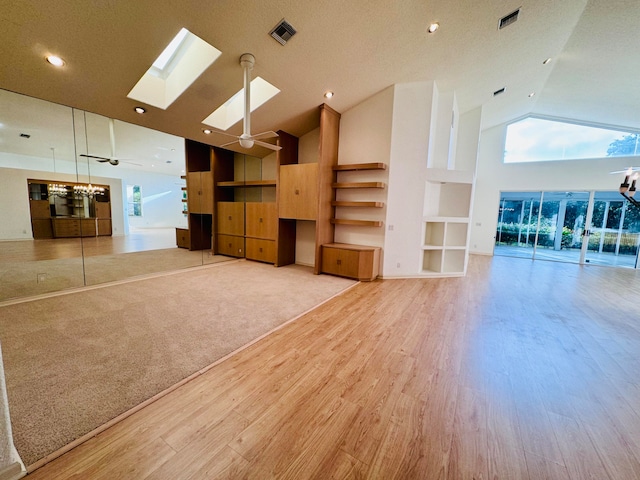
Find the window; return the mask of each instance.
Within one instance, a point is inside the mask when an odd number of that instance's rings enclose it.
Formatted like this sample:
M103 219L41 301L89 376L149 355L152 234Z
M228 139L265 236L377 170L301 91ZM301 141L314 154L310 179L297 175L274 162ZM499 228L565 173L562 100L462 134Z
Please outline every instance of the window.
M511 124L507 126L504 156L504 163L535 162L557 160L566 160L640 155L640 135L636 133L582 125L532 117Z
M127 195L128 215L131 216L142 217L142 200L141 187L137 185L127 185Z

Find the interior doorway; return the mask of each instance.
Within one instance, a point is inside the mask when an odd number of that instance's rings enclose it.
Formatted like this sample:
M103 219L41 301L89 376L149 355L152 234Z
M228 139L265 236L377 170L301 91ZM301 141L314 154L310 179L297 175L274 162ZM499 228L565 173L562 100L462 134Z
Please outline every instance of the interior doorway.
M494 254L583 264L594 264L633 268L638 268L638 253L640 245L640 210L627 202L615 191L597 192L576 191L568 192L547 191L543 192L501 192Z

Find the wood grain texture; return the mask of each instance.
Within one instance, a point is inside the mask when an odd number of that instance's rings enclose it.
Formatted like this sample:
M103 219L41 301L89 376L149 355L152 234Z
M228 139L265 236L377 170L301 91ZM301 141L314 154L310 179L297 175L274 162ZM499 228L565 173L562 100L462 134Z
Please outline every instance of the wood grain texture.
M472 257L467 278L382 280L360 284L272 334L56 460L33 472L29 480L75 478L132 478L157 480L181 478L372 479L592 479L606 480L640 478L640 408L638 403L640 364L640 323L628 310L627 299L635 295L640 275L635 271L503 258Z

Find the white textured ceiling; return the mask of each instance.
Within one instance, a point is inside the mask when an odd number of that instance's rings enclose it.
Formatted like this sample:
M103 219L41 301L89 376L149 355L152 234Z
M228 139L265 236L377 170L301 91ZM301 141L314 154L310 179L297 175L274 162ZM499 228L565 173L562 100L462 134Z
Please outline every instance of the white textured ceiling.
M250 52L257 56L253 76L260 76L279 88L282 92L252 114L252 132L281 129L300 136L318 126L317 106L324 102L323 93L330 88L336 95L326 102L341 113L394 83L435 80L441 91L455 91L461 113L482 106L484 128L532 113L640 129L640 90L637 83L640 73L640 56L637 52L640 12L636 0L456 0L351 0L276 0L218 1L116 0L97 2L46 2L39 0L0 0L0 88L40 98L180 136L218 145L228 141L228 137L202 134L202 120L242 87L242 70L238 62L241 53ZM151 106L143 117L132 111L137 102L126 97L128 92L182 26L224 52L166 111ZM284 17L299 32L283 47L267 34ZM498 32L498 19L522 6L519 21ZM47 53L60 54L68 64L62 69L55 69L42 60ZM440 22L440 31L428 36L426 26L433 20ZM493 99L492 92L506 85L506 93ZM241 134L241 122L230 129L230 133ZM555 59L548 66L541 63L547 56Z

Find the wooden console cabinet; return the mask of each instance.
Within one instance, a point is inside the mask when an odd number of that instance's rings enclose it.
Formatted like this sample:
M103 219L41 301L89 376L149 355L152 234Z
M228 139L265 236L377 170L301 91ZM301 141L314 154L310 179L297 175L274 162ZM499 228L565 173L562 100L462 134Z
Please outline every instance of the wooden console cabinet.
M368 246L334 243L322 245L322 255L321 272L334 275L357 279L363 281L373 281L378 275L380 264L380 256L381 248Z

